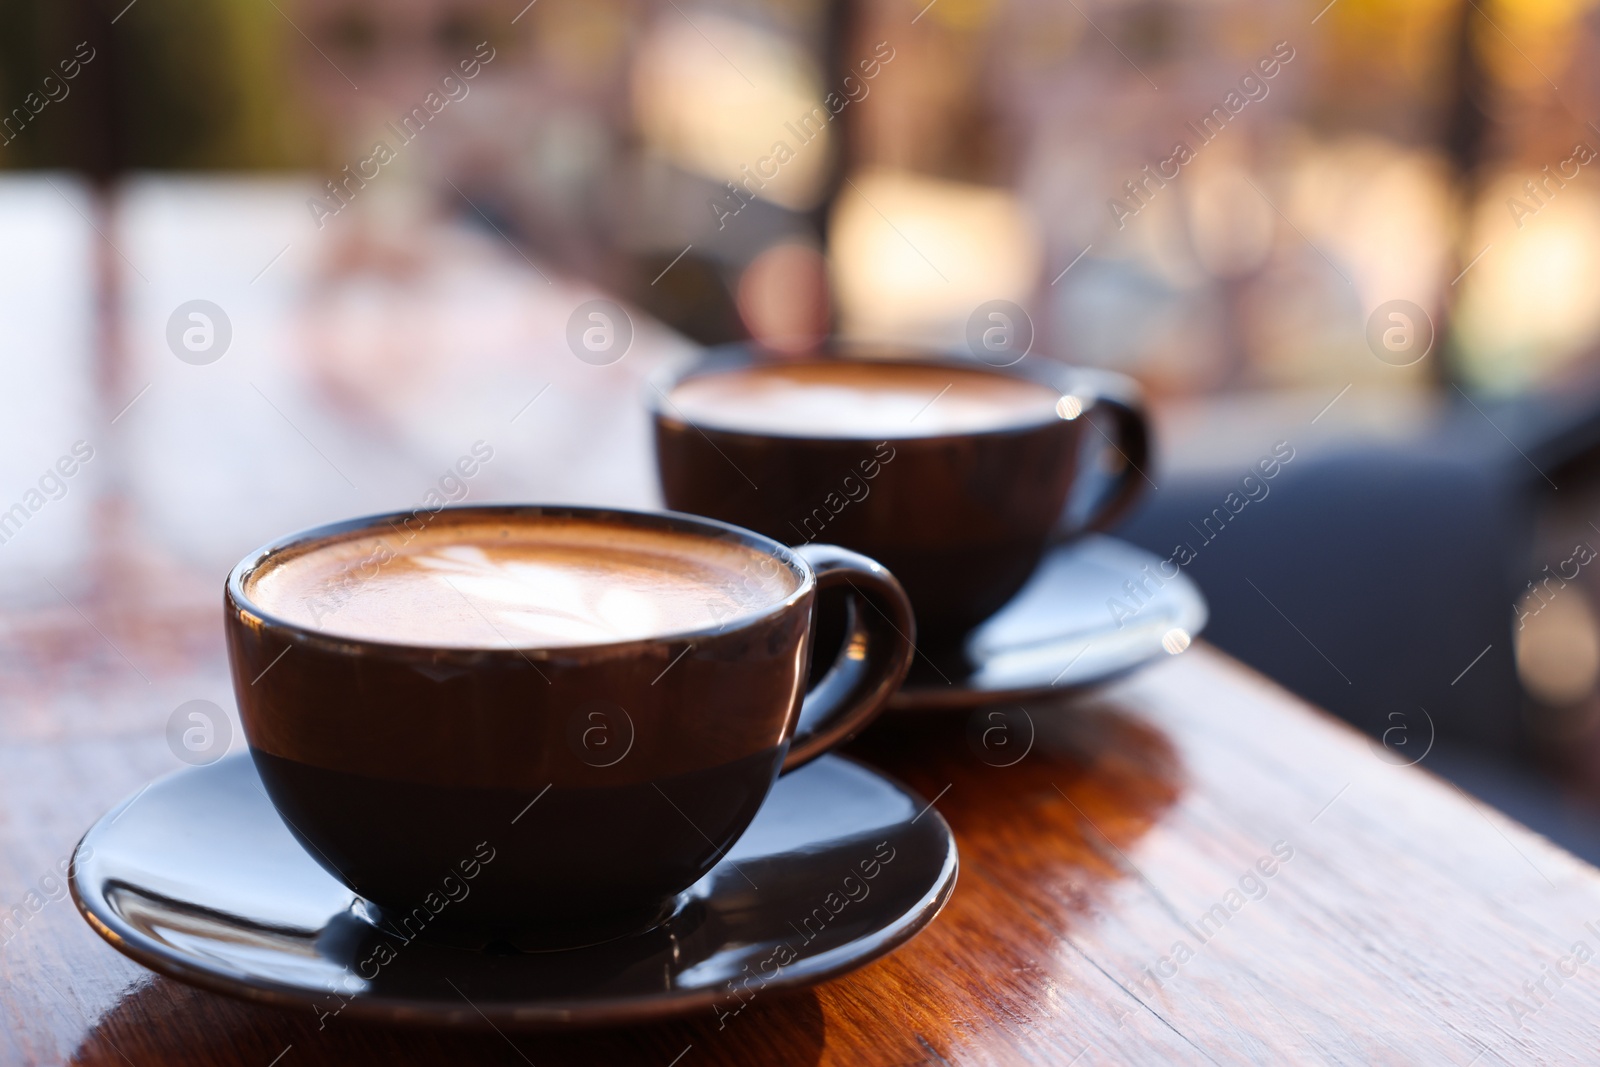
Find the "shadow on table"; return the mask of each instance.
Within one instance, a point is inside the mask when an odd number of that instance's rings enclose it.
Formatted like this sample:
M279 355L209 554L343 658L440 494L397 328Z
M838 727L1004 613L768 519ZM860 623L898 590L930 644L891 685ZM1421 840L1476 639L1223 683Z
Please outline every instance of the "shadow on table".
M136 988L96 1023L75 1052L70 1063L111 1067L196 1064L238 1064L244 1067L284 1067L361 1062L538 1065L636 1064L665 1067L692 1046L696 1065L758 1063L789 1067L809 1067L820 1060L826 1036L825 1015L814 991L798 991L756 1003L721 1029L708 1008L704 1017L659 1024L572 1033L461 1032L388 1026L330 1017L321 1030L313 1010L285 1010L239 1002L157 976Z
M1047 893L1064 883L1132 876L1123 857L1181 795L1184 777L1179 754L1165 733L1093 695L997 704L966 712L904 713L883 716L846 751L906 782L933 801L955 832L963 866L1019 888Z

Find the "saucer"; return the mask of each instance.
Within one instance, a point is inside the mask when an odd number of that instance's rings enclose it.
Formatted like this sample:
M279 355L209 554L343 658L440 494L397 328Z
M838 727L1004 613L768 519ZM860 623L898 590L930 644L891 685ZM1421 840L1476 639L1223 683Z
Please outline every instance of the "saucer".
M1204 627L1208 616L1205 600L1193 582L1181 571L1169 578L1162 574L1163 559L1110 536L1088 535L1051 549L1025 587L1009 602L967 637L962 651L942 656L920 649L906 682L889 704L892 710L916 711L966 708L1000 701L1032 699L1055 693L1068 693L1114 679L1156 658L1181 652Z
M402 936L302 850L270 804L247 754L162 777L100 818L79 843L70 887L80 910L99 935L137 962L177 980L242 999L316 1012L325 1026L338 1016L446 1026L544 1029L629 1023L697 1012L724 1019L756 997L842 975L892 951L932 921L954 889L958 863L954 839L940 814L908 789L849 759L828 755L778 780L751 826L709 874L679 896L670 918L651 931L580 949L523 953L506 946L469 949Z

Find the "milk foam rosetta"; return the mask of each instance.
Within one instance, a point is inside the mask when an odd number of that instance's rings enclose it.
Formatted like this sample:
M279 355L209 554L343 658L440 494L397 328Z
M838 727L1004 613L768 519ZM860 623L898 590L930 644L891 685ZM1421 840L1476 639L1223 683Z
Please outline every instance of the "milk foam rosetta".
M503 522L438 522L406 541L406 531L376 532L317 544L269 562L247 581L245 592L263 610L286 621L332 635L410 645L463 648L549 648L626 641L719 626L782 601L799 586L787 565L742 544L684 533L646 530L594 521L531 517Z
M743 368L687 378L672 389L666 411L695 425L726 430L794 436L889 439L999 430L1054 420L1060 395L1047 385L1001 373L891 362L839 360Z

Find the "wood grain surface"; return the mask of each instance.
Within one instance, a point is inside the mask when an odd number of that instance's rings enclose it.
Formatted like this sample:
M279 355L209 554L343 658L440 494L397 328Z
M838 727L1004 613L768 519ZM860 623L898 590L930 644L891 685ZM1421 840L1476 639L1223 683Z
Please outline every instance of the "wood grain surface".
M52 358L8 364L0 405L0 506L9 506L78 438L93 443L96 458L0 546L0 1063L286 1067L336 1063L673 1064L902 1064L1591 1063L1600 1049L1600 874L1436 778L1291 698L1202 643L1077 704L880 721L853 749L933 799L958 834L963 871L949 907L925 933L885 960L811 991L759 1000L722 1028L711 1013L659 1026L569 1035L438 1035L248 1006L153 975L119 955L79 918L57 874L81 832L111 804L180 764L165 735L171 713L192 698L232 708L220 623L222 577L254 545L301 525L415 504L476 439L496 449L466 498L652 504L641 376L678 345L644 323L626 361L592 368L561 347L566 315L591 293L545 282L488 236L449 239L401 261L351 243L318 250L306 236L300 192L159 183L130 193L115 239L144 280L126 279L126 326L109 343L84 330L83 279L100 239L48 188L0 191L31 272L0 293L0 319L51 343ZM182 364L166 347L162 328L175 307L200 294L223 305L234 322L233 350L211 367ZM981 743L995 721L1005 721L1006 745Z
M1391 764L1364 739L1325 719L1202 644L1094 698L1071 705L1032 704L1009 721L1019 738L1030 719L1036 736L1025 758L1001 768L967 715L888 720L856 743L854 751L934 797L960 840L963 873L951 905L926 933L888 959L820 988L756 1004L722 1028L711 1014L666 1025L564 1036L448 1035L374 1027L239 1004L145 972L99 941L65 900L47 901L0 950L0 1057L17 1062L251 1065L368 1062L618 1063L681 1064L1209 1063L1586 1063L1600 1043L1595 963L1580 959L1599 946L1600 874L1422 771ZM7 743L0 772L7 833L1 855L7 887L38 882L100 810L170 764L162 740L93 731ZM135 635L107 633L148 654Z

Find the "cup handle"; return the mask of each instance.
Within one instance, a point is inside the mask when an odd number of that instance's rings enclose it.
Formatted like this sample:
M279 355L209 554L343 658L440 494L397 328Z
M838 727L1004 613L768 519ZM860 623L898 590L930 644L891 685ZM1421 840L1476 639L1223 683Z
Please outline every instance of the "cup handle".
M1132 378L1113 372L1078 368L1073 371L1069 389L1064 392L1064 400L1076 399L1081 406L1080 414L1073 418L1089 418L1095 411L1104 410L1111 414L1115 436L1105 442L1107 448L1115 448L1123 457L1124 465L1081 524L1069 527L1065 515L1058 524L1056 535L1058 539L1107 529L1120 521L1142 497L1149 485L1145 471L1149 464L1150 442L1148 419L1140 387Z
M816 592L843 587L851 591L845 602L846 636L836 661L815 687L805 694L796 729L781 771L794 770L850 739L882 711L905 677L914 655L915 625L911 605L899 582L882 565L860 554L832 545L807 544L794 549L811 567L816 576Z

